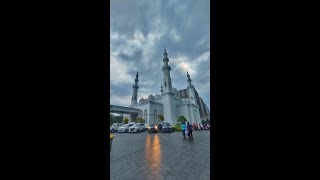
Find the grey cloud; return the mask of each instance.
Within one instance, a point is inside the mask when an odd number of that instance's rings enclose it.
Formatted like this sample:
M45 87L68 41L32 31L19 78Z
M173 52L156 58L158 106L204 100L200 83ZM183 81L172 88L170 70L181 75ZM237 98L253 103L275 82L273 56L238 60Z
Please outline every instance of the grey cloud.
M135 76L137 69L139 72L139 79L140 93L149 91L154 94L159 93L163 75L162 69L163 48L167 49L171 67L171 77L173 81L173 86L179 89L184 89L187 85L186 73L179 68L173 57L180 55L186 56L191 62L202 54L210 50L210 9L209 11L210 0L195 1L191 0L180 1L174 0L167 1L159 0L111 0L110 4L111 12L111 17L110 26L112 31L125 39L112 39L110 43L110 52L120 52L117 58L122 64L127 66L127 72L118 72L125 73L132 77L131 84L122 85L119 81L117 85L111 85L112 92L119 92L115 95L131 95ZM205 82L209 83L210 76L209 75L210 68L208 62L200 62L198 65L193 67L200 74L196 76L191 74L193 84L202 84ZM133 45L129 46L128 42L137 32L143 34L144 41L138 42L142 44L135 46ZM210 91L207 89L200 89L196 87L198 91L204 92L200 94L204 99L205 103L210 104ZM150 42L148 39L150 35L157 36L161 37ZM127 90L118 90L122 88Z

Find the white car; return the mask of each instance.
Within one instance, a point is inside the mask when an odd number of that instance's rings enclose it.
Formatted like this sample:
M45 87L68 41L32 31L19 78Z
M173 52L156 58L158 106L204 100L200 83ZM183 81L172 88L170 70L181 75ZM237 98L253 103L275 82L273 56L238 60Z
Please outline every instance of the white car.
M111 126L113 127L111 128L110 132L114 132L118 131L118 129L124 124L120 123L115 123Z
M121 132L129 132L129 128L133 125L127 124L126 124L122 126L118 129L119 134Z
M140 126L144 127L143 128L143 129L147 129L146 128L145 124L141 123L140 122Z
M131 133L132 132L139 132L144 130L144 127L139 123L137 123L133 125L129 128L129 132Z

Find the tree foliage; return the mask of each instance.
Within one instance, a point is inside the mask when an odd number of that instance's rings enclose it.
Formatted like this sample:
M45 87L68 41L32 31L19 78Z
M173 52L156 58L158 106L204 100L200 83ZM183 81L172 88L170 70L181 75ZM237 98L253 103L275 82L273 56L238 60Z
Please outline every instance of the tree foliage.
M110 125L112 125L114 123L122 123L123 119L123 116L116 116L110 113Z
M123 119L124 124L128 124L129 120L127 117Z
M160 122L163 122L164 120L164 116L162 114L158 114L158 118Z
M183 123L188 120L183 116L179 116L178 119L177 123L178 122Z
M145 121L142 117L138 117L133 121L136 123L145 123Z

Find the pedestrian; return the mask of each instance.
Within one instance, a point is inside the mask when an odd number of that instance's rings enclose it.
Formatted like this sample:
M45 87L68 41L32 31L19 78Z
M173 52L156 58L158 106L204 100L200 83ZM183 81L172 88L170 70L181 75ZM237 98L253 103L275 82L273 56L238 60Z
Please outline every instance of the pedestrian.
M193 139L193 136L192 131L193 131L192 127L189 123L189 121L187 127L189 138L192 139Z
M189 138L188 128L187 127L187 123L190 124L188 123L190 122L185 122L185 127L186 125L185 132L185 136L186 134Z
M204 130L203 124L202 123L200 124L201 130Z
M197 124L199 132L201 129L200 124L201 123Z
M186 126L184 122L181 124L182 133L183 135L183 139L185 139L185 134Z

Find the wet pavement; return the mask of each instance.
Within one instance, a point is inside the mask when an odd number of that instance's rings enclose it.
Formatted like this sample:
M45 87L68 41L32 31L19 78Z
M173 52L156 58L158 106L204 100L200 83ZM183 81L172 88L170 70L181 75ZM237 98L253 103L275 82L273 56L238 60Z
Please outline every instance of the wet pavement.
M146 130L145 132L135 133L114 133L115 137L113 141L110 156L110 180L116 180L135 179L139 180L146 179L180 179L184 180L193 179L210 179L210 131L193 131L194 140L184 139L183 140L181 132L171 133L155 133L149 134Z

